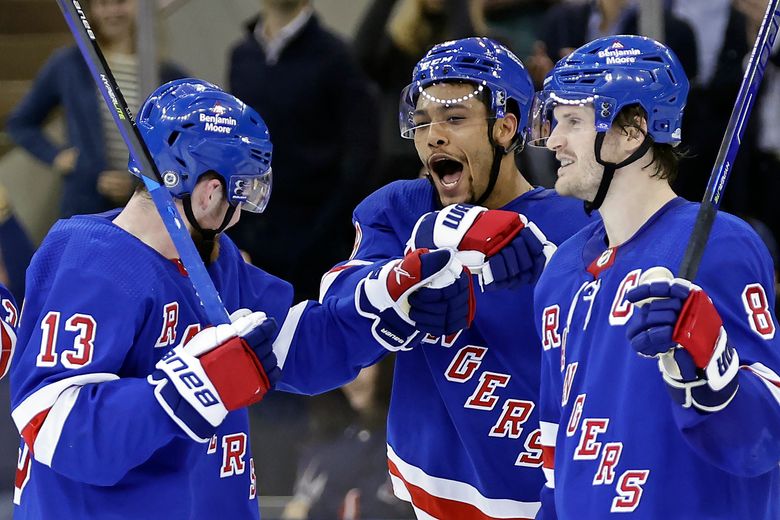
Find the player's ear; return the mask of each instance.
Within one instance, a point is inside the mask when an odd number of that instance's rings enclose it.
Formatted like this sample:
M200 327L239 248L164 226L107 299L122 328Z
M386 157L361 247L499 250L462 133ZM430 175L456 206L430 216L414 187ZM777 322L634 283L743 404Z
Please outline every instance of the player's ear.
M495 143L506 148L510 146L513 139L516 134L517 127L519 123L516 115L508 111L505 116L505 117L496 119L493 129L493 138Z
M632 153L642 145L647 134L647 120L643 117L639 115L636 115L630 125L624 126L625 138L629 152Z
M222 200L223 194L223 189L220 180L215 178L202 178L196 185L192 193L192 200L193 206L205 211L211 206L218 204Z

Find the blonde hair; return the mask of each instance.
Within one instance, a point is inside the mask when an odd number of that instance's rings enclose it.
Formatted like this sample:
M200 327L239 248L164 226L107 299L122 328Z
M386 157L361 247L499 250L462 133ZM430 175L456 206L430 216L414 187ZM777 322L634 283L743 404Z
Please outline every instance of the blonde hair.
M435 44L445 40L445 35L438 33L434 35L434 29L426 18L423 6L424 0L403 0L389 22L388 27L388 32L394 43L403 51L413 56L420 56ZM469 14L476 33L468 36L487 36L487 25L484 14L483 0L469 0Z

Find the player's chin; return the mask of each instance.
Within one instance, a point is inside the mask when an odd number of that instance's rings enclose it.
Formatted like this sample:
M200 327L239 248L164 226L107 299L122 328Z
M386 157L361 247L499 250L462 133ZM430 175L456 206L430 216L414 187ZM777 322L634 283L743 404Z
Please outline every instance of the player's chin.
M554 189L558 194L562 196L574 197L578 196L574 192L577 190L573 190L571 184L564 179L560 177L556 180L554 185Z
M440 200L444 207L453 204L473 203L473 191L471 188L471 184L465 176L459 180L456 187L448 186L444 185L441 180L435 177L435 186Z

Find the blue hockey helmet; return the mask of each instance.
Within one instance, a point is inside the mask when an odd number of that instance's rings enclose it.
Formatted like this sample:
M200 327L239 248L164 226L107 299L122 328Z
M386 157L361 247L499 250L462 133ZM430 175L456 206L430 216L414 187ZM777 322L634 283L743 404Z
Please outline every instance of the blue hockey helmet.
M505 116L508 100L514 100L518 105L520 121L518 125L517 134L521 141L525 136L528 124L529 113L534 93L533 83L522 62L506 47L488 38L482 37L473 37L436 44L417 64L412 72L412 82L402 91L399 114L400 129L402 137L410 139L414 137L415 125L413 116L419 96L424 94L424 90L435 83L448 82L467 82L475 84L475 90L469 97L473 97L488 88L491 96L490 111L492 116L500 118ZM443 103L464 101L465 99L437 100Z
M690 83L676 55L666 46L649 38L633 35L620 35L599 38L581 47L559 61L547 76L542 90L538 93L534 102L531 143L544 145L555 123L551 110L558 105L592 105L595 111L595 124L597 132L607 132L617 115L625 106L640 105L647 113L648 134L654 142L675 145L681 142L681 123Z
M217 174L224 180L228 199L233 206L252 212L261 213L269 200L272 185L271 168L272 147L267 127L256 111L215 85L199 79L185 78L166 83L155 90L147 99L139 110L136 124L154 160L166 187L174 197L182 198L191 193L201 175L210 171ZM131 173L140 177L140 167L131 156L128 166Z

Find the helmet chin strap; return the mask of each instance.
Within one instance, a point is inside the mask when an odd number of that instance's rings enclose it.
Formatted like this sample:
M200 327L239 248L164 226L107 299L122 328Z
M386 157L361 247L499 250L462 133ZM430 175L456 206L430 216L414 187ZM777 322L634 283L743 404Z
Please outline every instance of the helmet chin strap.
M187 194L182 197L182 199L185 215L190 225L202 235L204 241L213 243L218 235L226 228L233 216L237 208L233 205L229 203L226 213L220 226L216 229L205 229L200 226L196 219L192 210L191 198L191 194Z
M621 162L616 164L602 160L601 155L601 149L606 133L604 132L598 132L594 144L595 156L596 160L604 169L601 181L595 197L593 201L584 201L585 211L589 215L595 210L599 209L603 202L610 186L616 170L632 163L641 158L654 143L653 139L648 135L646 135L641 145L627 158Z

